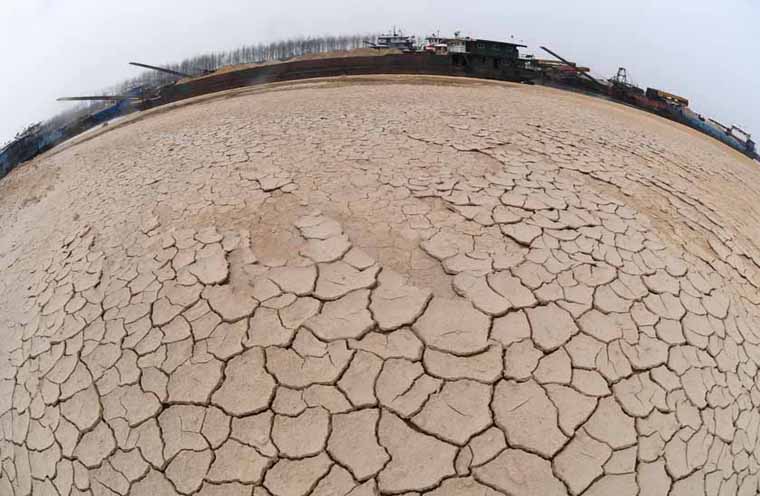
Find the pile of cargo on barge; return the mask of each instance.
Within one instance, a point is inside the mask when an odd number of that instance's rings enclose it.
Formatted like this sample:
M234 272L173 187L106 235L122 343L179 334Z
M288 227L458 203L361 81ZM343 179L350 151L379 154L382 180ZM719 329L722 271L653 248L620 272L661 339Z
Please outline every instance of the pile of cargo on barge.
M538 59L532 56L521 56L519 50L527 45L459 36L457 32L454 37L430 36L420 45L414 36L405 36L394 31L366 44L370 47L389 53L376 56L351 56L312 58L249 66L237 70L201 71L195 76L141 63L130 63L141 67L164 72L177 78L174 82L158 87L138 87L124 95L64 98L68 100L106 100L112 102L109 106L58 127L34 125L0 150L0 178L18 165L90 129L127 114L206 94L253 85L314 78L359 75L393 74L457 76L547 85L604 97L642 109L683 124L715 138L755 160L760 159L750 135L736 126L726 126L692 111L686 98L653 88L642 89L629 82L623 68L612 78L602 80L592 77L589 69L568 61L545 47L541 47L558 60Z

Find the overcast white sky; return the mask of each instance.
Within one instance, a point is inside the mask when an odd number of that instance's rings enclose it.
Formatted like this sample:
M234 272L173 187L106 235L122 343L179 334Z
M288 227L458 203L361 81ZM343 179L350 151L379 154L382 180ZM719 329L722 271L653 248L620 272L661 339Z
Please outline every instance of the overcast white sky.
M638 84L669 90L689 98L694 109L728 123L741 124L760 136L760 0L577 0L483 0L369 0L361 1L315 0L269 1L233 0L0 0L0 143L6 141L27 124L50 117L66 104L55 102L57 96L92 93L136 74L139 70L126 64L131 60L162 64L202 52L234 48L241 45L298 36L382 31L396 25L416 34L461 30L464 34L495 39L521 39L538 53L541 44L608 77L623 65Z

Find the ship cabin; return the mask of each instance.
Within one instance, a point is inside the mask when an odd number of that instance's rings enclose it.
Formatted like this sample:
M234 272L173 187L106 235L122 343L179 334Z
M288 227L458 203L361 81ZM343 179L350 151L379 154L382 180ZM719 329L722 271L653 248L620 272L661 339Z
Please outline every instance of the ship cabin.
M499 70L503 67L510 67L523 66L525 61L519 58L519 48L527 46L513 43L472 38L468 37L458 37L450 38L430 37L424 51L451 57L452 64L457 66L489 68Z
M467 39L465 42L466 53L475 56L515 59L519 58L519 47L525 48L526 45L517 44L506 42L486 40L476 39Z
M394 28L394 31L390 33L378 36L376 42L370 41L364 41L365 44L372 48L379 49L397 49L406 52L412 52L416 50L417 42L415 36L407 36L400 32L397 32Z
M527 46L506 42L478 39L466 37L464 38L454 37L456 38L428 38L428 50L433 51L437 54L443 55L450 54L465 54L469 56L490 58L507 59L515 59L519 58L519 52L518 48Z

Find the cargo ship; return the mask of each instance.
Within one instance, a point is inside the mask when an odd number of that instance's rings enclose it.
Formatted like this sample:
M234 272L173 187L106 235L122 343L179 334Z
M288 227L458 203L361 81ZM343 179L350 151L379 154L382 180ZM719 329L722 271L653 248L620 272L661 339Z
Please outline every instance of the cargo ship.
M599 79L591 76L589 68L580 66L567 60L545 47L540 47L559 61L547 60L528 57L528 66L538 73L536 81L542 84L559 88L583 92L587 94L599 96L630 105L680 123L714 138L752 159L760 161L756 146L749 133L736 126L727 126L693 111L689 106L689 99L666 91L650 87L645 90L632 83L629 79L625 68L620 67L615 75L607 79Z
M756 160L760 160L760 155L758 155L755 142L751 139L751 135L745 131L735 126L726 126L712 119L703 116L694 112L687 107L677 107L670 109L670 113L673 119L711 136L719 140Z
M712 137L755 160L760 160L755 144L749 133L735 126L726 126L714 120L697 113L690 109L688 99L659 89L649 88L645 91L633 84L626 81L627 78L623 76L625 69L620 68L616 76L610 79L610 96L621 101L683 124Z

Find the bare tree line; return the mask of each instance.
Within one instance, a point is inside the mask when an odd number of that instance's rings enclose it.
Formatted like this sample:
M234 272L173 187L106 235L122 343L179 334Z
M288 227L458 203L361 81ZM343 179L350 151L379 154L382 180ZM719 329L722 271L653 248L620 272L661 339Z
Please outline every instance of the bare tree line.
M314 37L301 37L269 43L261 43L242 46L235 49L202 54L187 58L179 62L167 64L162 67L189 74L199 75L206 71L211 71L230 65L262 63L274 61L280 61L311 54L352 50L364 46L364 40L375 40L377 35L352 34L350 35L329 35ZM110 106L110 102L95 101L81 103L60 112L46 121L29 125L17 134L13 141L31 132L43 132L58 129L85 116ZM123 94L138 86L157 87L170 83L176 79L170 75L156 71L145 71L135 77L128 79L102 91L101 94ZM156 61L141 61L151 63Z
M178 63L167 64L162 66L172 70L194 75L232 65L261 63L273 61L281 61L300 56L320 53L351 50L364 46L364 40L374 40L377 35L353 34L349 35L310 37L300 37L266 44L262 43L244 46L231 50L201 54L185 59ZM124 92L139 85L154 86L166 84L174 80L173 76L155 71L146 71L136 77L125 81L111 88L117 92Z

